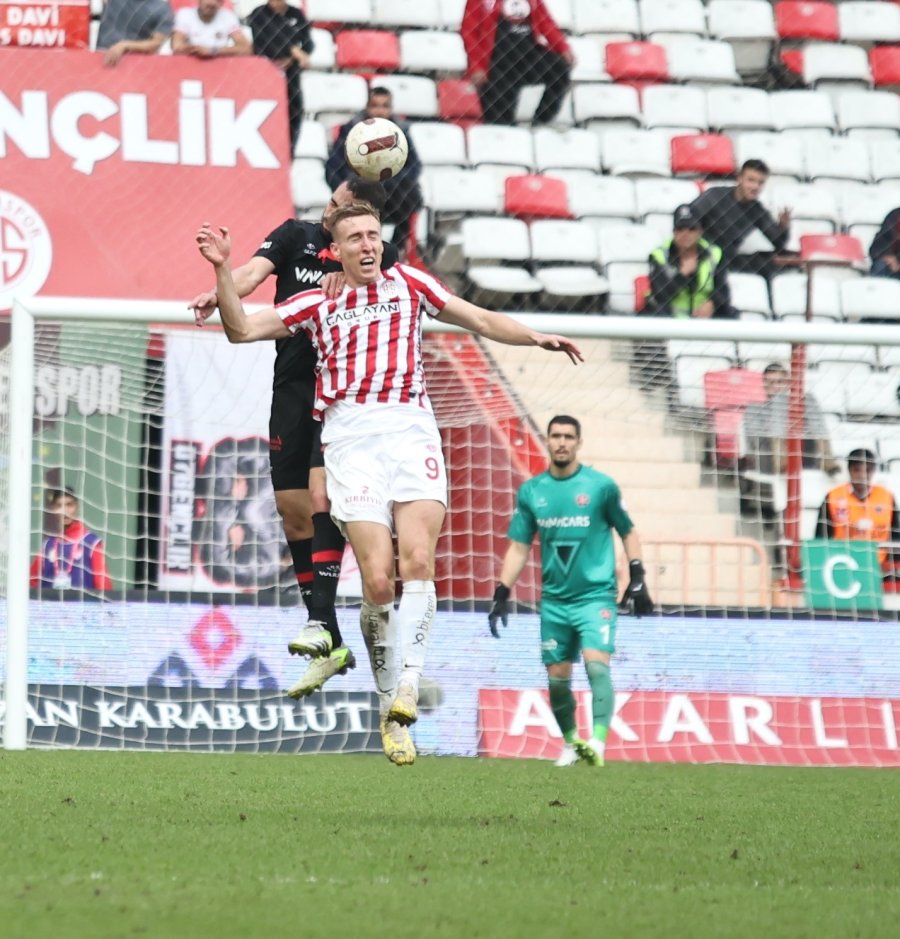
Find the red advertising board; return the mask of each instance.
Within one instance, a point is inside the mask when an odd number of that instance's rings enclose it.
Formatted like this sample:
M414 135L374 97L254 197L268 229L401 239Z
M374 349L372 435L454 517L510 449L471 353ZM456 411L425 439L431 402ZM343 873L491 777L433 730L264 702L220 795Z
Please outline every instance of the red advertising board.
M606 754L610 760L657 762L718 762L783 765L900 766L897 729L900 724L900 700L841 697L818 697L696 692L625 691L616 694L616 715L610 728ZM487 756L514 758L557 758L562 748L562 741L544 689L479 691L480 754ZM584 735L589 735L591 699L590 691L578 695L578 725Z
M14 0L0 0L0 47L9 46L51 48L87 48L89 38L90 0L74 0L18 2Z
M128 56L115 68L104 67L101 53L8 49L3 51L3 80L0 89L0 310L9 309L15 296L35 295L186 300L210 284L211 270L198 254L193 239L198 226L206 220L231 227L236 259L251 256L265 234L293 213L289 190L289 144L284 75L264 58L200 61L188 57ZM269 299L271 289L253 299Z

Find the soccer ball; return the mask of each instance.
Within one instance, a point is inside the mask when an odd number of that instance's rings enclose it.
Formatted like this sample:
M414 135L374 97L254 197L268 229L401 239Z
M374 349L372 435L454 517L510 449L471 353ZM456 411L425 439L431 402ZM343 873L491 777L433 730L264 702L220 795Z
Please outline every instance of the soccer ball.
M393 122L384 118L369 118L354 124L347 137L345 146L346 158L349 165L362 178L373 181L384 181L397 175L404 168L408 154L408 145L404 131Z

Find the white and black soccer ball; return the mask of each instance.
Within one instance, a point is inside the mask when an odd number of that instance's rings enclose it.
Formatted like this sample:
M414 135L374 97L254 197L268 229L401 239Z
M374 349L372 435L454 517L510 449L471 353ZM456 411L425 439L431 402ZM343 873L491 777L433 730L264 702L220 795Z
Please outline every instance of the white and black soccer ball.
M367 180L382 182L397 175L404 168L408 154L408 143L403 130L395 123L385 118L369 118L359 122L352 127L346 139L345 149L347 162L358 175Z

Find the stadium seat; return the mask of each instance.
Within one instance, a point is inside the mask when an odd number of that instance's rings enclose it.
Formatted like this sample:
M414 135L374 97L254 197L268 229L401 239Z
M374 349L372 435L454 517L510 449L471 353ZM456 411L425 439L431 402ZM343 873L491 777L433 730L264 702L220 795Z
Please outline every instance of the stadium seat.
M301 125L300 133L294 153L296 158L317 159L324 163L327 159L329 154L329 142L326 127L320 122L309 120L304 120Z
M298 211L319 214L329 202L331 197L331 190L325 179L324 165L321 161L313 159L294 159L291 164L290 181L292 200Z
M761 159L768 165L773 176L803 178L805 173L803 148L801 140L794 136L765 132L749 132L738 135L736 161L741 166L747 159Z
M436 29L442 27L440 0L372 0L373 8L372 25L387 28L399 28L418 27L426 29Z
M828 221L834 230L840 221L836 198L830 188L809 184L778 181L767 186L762 195L762 201L775 216L784 207L790 207L794 221L804 220Z
M646 178L634 180L634 188L637 214L640 219L649 223L650 216L661 216L660 229L664 226L668 230L666 237L670 237L673 223L672 217L675 209L682 204L690 203L699 196L700 189L696 182L690 180L669 178Z
M336 59L335 42L332 34L329 30L313 27L311 31L311 37L314 45L314 49L310 56L310 68L314 70L327 71L335 69Z
M752 75L765 72L768 67L772 49L776 35L774 17L771 4L766 0L711 0L707 6L708 26L710 36L715 39L730 42L734 53L736 68L741 75Z
M889 180L900 180L900 140L895 139L889 140L880 139L868 141L869 145L872 174L872 178L877 182Z
M750 404L766 401L761 372L732 367L721 371L707 371L703 377L704 407L710 412L715 442L715 452L716 464L720 467L733 467L740 453L739 440L744 408Z
M678 400L681 407L705 409L705 377L710 372L718 372L730 369L733 363L731 357L711 355L696 355L688 353L677 354L672 351L679 347L676 341L669 340L669 356L673 360L678 392Z
M598 250L594 228L587 223L578 221L538 220L532 223L530 227L532 261L540 265L568 263L592 266L597 263Z
M879 43L893 43L900 42L900 7L896 3L868 1L866 2L841 2L838 6L838 15L841 39L845 42L858 44Z
M642 312L646 305L650 289L650 278L643 275L635 278L634 283L634 312L638 313Z
M410 134L418 154L424 166L446 165L464 167L468 165L466 150L465 134L462 128L454 124L443 122L417 122L410 125Z
M637 38L641 33L638 6L636 0L573 0L574 31L579 34L599 33L622 38Z
M803 53L803 82L812 88L826 91L851 89L860 86L868 89L873 84L866 52L858 46L826 43L811 44Z
M837 102L837 115L839 125L848 136L877 137L889 139L895 139L900 131L900 97L891 92L879 91L848 91L839 95Z
M666 43L667 61L672 81L697 83L702 85L715 84L740 84L740 79L735 64L734 53L730 44L726 42L673 36Z
M637 224L633 225L610 225L597 229L599 256L601 263L605 265L620 262L636 263L646 262L650 254L660 243L658 235L653 229L645 225Z
M870 66L875 87L889 87L900 88L900 46L886 46L873 48L869 52Z
M774 127L768 95L763 89L739 87L711 88L706 91L708 120L710 129L716 132L725 133L731 131L768 131Z
M635 183L628 178L602 175L597 175L579 182L575 198L569 206L577 217L590 217L601 218L608 222L633 222L637 214L635 199Z
M800 237L800 255L802 260L809 261L829 262L851 266L866 266L867 260L858 240L848 235L836 234L838 235L812 235Z
M514 166L530 172L534 166L533 137L528 128L493 125L474 125L467 130L467 146L470 163L475 166L486 164Z
M775 17L777 31L780 39L799 40L839 41L840 33L837 11L834 4L817 0L784 0L775 4Z
M788 133L818 137L830 135L835 131L834 108L828 95L823 92L801 90L775 91L769 97L776 129Z
M613 128L639 127L642 122L640 107L640 99L637 90L629 85L607 84L592 84L577 84L572 92L574 118L576 123L597 126L604 131Z
M834 137L826 140L806 141L806 172L810 180L824 178L857 180L863 182L869 182L871 178L869 151L863 140Z
M400 55L398 38L393 32L374 30L359 30L345 29L338 33L336 40L336 65L339 70L393 72L400 68Z
M479 94L473 85L467 79L443 79L438 84L438 97L440 116L443 120L457 123L464 128L476 123L480 123L482 119L482 110Z
M735 173L735 163L732 143L729 137L719 134L697 134L672 137L671 144L672 173L677 175L716 176L729 176Z
M635 282L642 277L647 277L649 270L648 261L642 262L614 262L604 266L604 274L609 284L608 305L610 312L621 314L631 314L635 312L634 299Z
M433 73L464 73L467 67L468 61L462 40L458 33L433 30L407 30L400 35L400 68L408 72Z
M572 7L572 0L544 0L547 9L559 29L565 32L571 32L574 28L574 15Z
M437 167L424 170L422 176L424 193L427 207L437 216L442 215L491 214L499 212L502 207L502 192L493 174L482 173L475 170L450 167Z
M689 34L698 38L706 36L706 17L704 5L700 0L640 0L639 4L642 34L651 42L656 42L660 36L664 37L673 34Z
M463 220L461 231L463 256L469 263L466 276L481 290L508 295L538 293L541 289L541 285L522 264L530 260L530 243L528 226L518 219L468 218ZM514 262L516 266L506 267L496 263L501 261Z
M891 278L877 277L847 279L840 283L842 306L845 318L850 321L873 319L882 320L900 320L900 282Z
M670 149L667 135L663 131L653 130L617 130L609 130L604 136L603 151L603 161L608 171L614 175L637 175L670 176Z
M308 20L314 24L323 23L346 24L371 24L373 19L372 4L371 0L343 0L339 4L331 0L305 0L304 9Z
M541 284L545 305L553 305L555 299L565 299L570 305L577 300L587 300L589 304L592 299L608 294L610 288L609 281L593 268L585 265L539 267L534 275Z
M360 75L306 71L303 75L303 96L305 113L313 117L326 114L343 115L345 119L365 108L368 96L368 86L364 78Z
M766 319L771 318L772 314L769 298L768 286L765 278L757 274L743 273L732 273L727 276L731 293L732 305L741 312L761 313Z
M596 173L600 171L601 160L600 141L597 135L587 130L576 128L564 131L560 131L541 126L533 131L535 168L539 172L552 171L558 169L585 169Z
M614 81L629 82L641 85L669 81L670 77L665 48L660 45L647 42L636 41L632 42L609 42L606 47L606 71Z
M824 362L864 363L872 369L877 368L877 349L871 345L854 345L816 344L807 344L807 365L817 367ZM840 288L840 282L835 282Z
M775 362L785 365L791 360L791 344L786 342L738 342L737 347L737 360L741 367L761 373L768 364Z
M435 82L429 77L394 74L377 76L377 83L390 91L392 95L394 112L402 117L413 118L437 118L438 114L437 94Z
M659 128L669 128L681 133L704 132L708 129L706 99L703 91L695 87L663 84L646 87L642 95L642 111L644 124L648 129Z
M513 123L532 126L534 122L534 116L543 95L545 86L540 85L525 85L521 87ZM572 94L570 88L563 97L560 109L553 122L553 126L571 126L574 122L572 115Z
M571 74L572 83L593 82L608 82L612 81L605 68L605 44L604 37L589 36L570 36L568 41L574 57L575 61Z
M505 186L504 213L528 221L539 218L571 219L573 216L569 209L569 198L566 184L561 180L545 175L525 175L506 178Z
M459 32L466 2L466 0L439 0L441 11L442 24L444 28L455 32Z
M772 308L774 316L779 319L799 318L805 316L807 300L807 274L787 272L772 279ZM813 277L812 313L815 319L839 321L842 317L839 282L830 277L823 276L821 271L817 271Z

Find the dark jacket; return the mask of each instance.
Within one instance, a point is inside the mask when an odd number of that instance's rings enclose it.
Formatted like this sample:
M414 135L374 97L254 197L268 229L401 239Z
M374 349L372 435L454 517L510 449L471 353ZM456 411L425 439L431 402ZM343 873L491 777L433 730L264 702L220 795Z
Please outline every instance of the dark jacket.
M781 250L787 242L789 231L778 224L764 206L758 201L738 202L734 195L735 186L710 188L695 199L691 207L703 224L704 236L707 240L718 245L723 251L723 265L727 268L738 252L741 242L754 228L758 228L769 240L777 250Z
M888 213L870 246L870 256L873 262L877 261L888 255L894 256L900 260L900 209L894 209Z
M715 264L709 243L702 238L698 243L699 258L697 268L692 275L683 275L679 269L679 257L677 248L672 241L666 242L661 249L657 249L649 256L650 272L650 292L644 312L653 315L672 315L672 301L682 290L691 293L700 292L702 286L698 282L698 277L706 263L713 267L713 282L710 297L713 303L715 318L734 318L737 312L732 308L724 263ZM659 253L664 254L667 263L660 263Z

